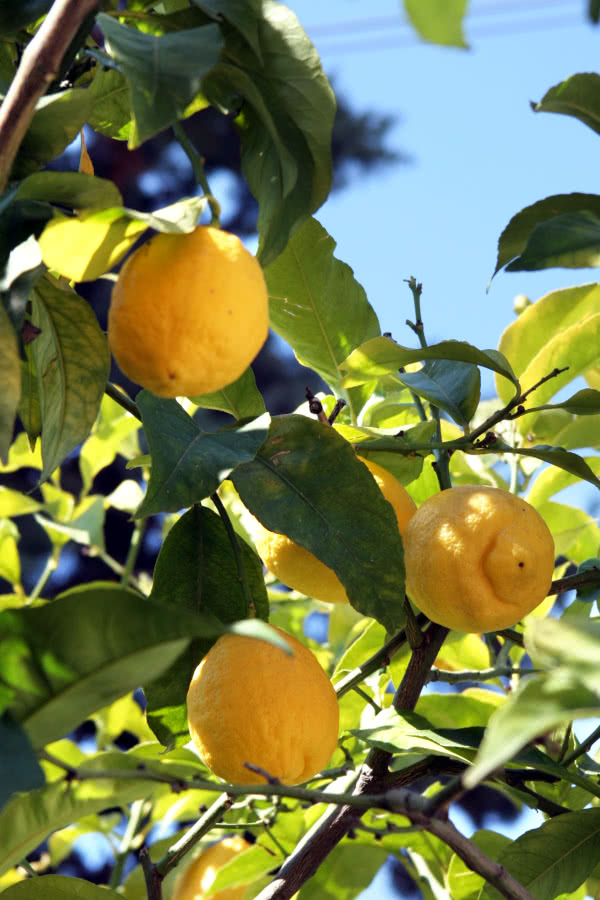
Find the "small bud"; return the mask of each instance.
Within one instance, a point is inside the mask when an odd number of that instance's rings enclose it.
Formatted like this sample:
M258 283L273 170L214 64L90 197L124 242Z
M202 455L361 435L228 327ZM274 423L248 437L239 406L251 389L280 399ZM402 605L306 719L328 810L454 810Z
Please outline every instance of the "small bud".
M529 305L532 305L530 298L523 294L519 294L514 297L513 303L513 307L514 311L517 315L521 315Z

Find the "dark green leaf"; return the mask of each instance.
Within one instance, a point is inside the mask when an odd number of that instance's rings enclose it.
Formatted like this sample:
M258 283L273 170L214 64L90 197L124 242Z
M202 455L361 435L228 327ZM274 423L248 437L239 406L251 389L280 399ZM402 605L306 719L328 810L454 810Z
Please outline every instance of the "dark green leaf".
M79 172L38 172L27 177L20 184L16 195L16 199L29 199L48 202L61 206L76 208L102 209L108 207L122 205L122 198L119 190L112 181Z
M144 390L137 395L136 401L141 413L147 440L152 457L151 475L146 496L135 515L141 517L158 512L172 512L189 507L214 493L221 481L228 477L235 467L252 459L268 433L268 415L240 423L233 427L214 432L203 432L175 400L164 400Z
M12 34L31 24L48 12L52 4L52 0L21 0L17 3L12 0L0 0L0 35Z
M529 449L513 447L498 439L492 446L489 452L498 453L510 453L537 458L560 468L600 488L600 482L586 462L579 456L562 448L543 445L537 445Z
M10 700L8 706L13 714L23 725L34 746L38 748L67 734L93 712L107 705L168 668L195 636L215 637L224 631L219 622L207 614L192 614L173 605L160 604L127 589L110 584L97 583L76 588L66 592L45 606L8 610L0 614L0 680Z
M110 367L110 356L105 337L89 304L74 292L47 279L37 281L32 297L33 310L32 322L41 332L30 345L37 373L42 423L42 453L44 464L41 481L45 481L71 450L87 437L98 413Z
M284 249L290 237L303 221L323 203L329 192L331 181L331 136L335 111L334 95L322 70L318 54L291 10L273 0L265 0L260 5L261 16L257 21L261 65L257 52L255 36L251 47L246 36L231 27L226 34L225 62L219 64L205 81L203 87L211 103L226 112L236 115L242 142L242 167L251 190L259 202L258 228L260 235L259 257L264 266L270 264Z
M404 0L404 8L411 22L424 40L430 42L447 46L454 46L464 48L468 46L464 38L462 25L467 6L467 0Z
M12 172L13 179L36 171L62 153L77 136L87 119L91 108L91 99L87 90L80 88L72 88L65 91L44 96L37 102L36 111L19 150Z
M104 33L108 53L128 80L133 124L129 139L129 146L134 148L183 117L188 106L201 91L202 79L218 62L222 46L222 38L218 25L208 25L159 36L152 35L121 24L105 14L100 14L97 20Z
M211 893L215 892L217 900L219 893L226 898L231 892L226 890L227 888L247 886L257 881L260 877L273 870L275 862L275 858L271 849L269 850L257 843L236 855L217 870L215 879L211 884Z
M247 606L230 540L220 517L207 508L196 505L177 521L168 534L159 554L155 568L151 599L172 604L191 612L214 614L221 622L230 623L256 614L268 618L268 604L261 563L255 552L238 536L240 551L255 609ZM193 639L186 650L160 678L144 686L147 703L148 723L160 741L167 746L189 740L187 725L186 695L194 670L214 641L209 637Z
M420 752L425 756L433 755L446 757L468 763L472 760L483 728L463 728L452 730L444 729L434 730L426 718L414 713L399 714L390 706L376 715L367 728L351 729L351 733L372 747L376 747L392 753Z
M238 467L232 475L233 482L246 506L266 528L286 535L310 551L335 572L347 591L350 603L363 614L373 616L392 632L404 624L404 570L402 546L395 516L365 467L357 460L351 445L336 433L334 429L315 420L295 415L273 418L268 438L252 462Z
M590 19L594 24L598 24L600 20L600 0L589 0L588 9L588 15Z
M285 251L264 271L270 298L270 325L293 349L300 363L313 369L334 389L339 392L343 376L340 366L353 349L380 334L378 318L368 301L363 288L354 278L351 268L334 256L335 242L315 218L305 223L290 240ZM348 397L351 407L358 401L354 414L358 412L363 402L358 391Z
M27 241L31 235L39 236L46 224L53 216L54 212L52 206L46 202L13 199L17 190L4 194L5 203L0 202L0 268L5 288L7 277L7 266L12 250ZM36 262L40 262L38 249Z
M586 587L578 587L576 594L576 599L585 602L593 602L600 598L600 558L594 558L583 561L578 567L577 574L582 574L588 572L594 572L597 576L597 584Z
M553 195L535 203L523 209L512 218L502 233L498 243L498 254L494 276L500 270L523 253L536 226L549 220L570 213L578 213L584 210L595 213L600 215L600 196L592 194L575 193L560 195Z
M260 37L259 24L262 4L260 0L193 0L194 4L209 15L218 21L224 19L247 41L260 63L263 63Z
M435 359L459 361L485 367L497 372L517 385L517 380L507 359L500 352L493 350L482 351L467 342L450 340L426 347L417 349L405 347L386 337L376 337L368 341L352 352L340 367L346 374L342 383L347 387L363 383L395 372L409 363Z
M2 302L0 300L0 382L2 386L0 396L0 459L5 465L8 461L8 451L12 441L14 422L21 395L21 363L16 335L9 317Z
M19 724L14 720L10 714L6 713L0 717L0 811L13 793L30 790L41 787L45 784L45 777L28 737Z
M68 900L119 900L122 896L106 886L95 884L81 878L71 876L50 874L38 879L27 879L17 883L6 889L3 893L5 900Z
M600 135L600 76L596 73L586 73L574 75L550 89L544 96L540 102L531 104L535 112L552 112L571 116L578 119Z
M506 271L531 271L554 267L577 268L596 267L600 265L600 217L597 213L586 210L561 215L536 225L522 254L506 266Z
M11 251L0 279L0 296L16 333L20 336L25 321L27 305L30 293L37 280L45 273L46 268L42 262L39 248L34 237L30 235L25 241L17 246Z
M248 418L261 416L265 411L264 401L256 385L256 381L251 367L248 367L244 373L234 382L217 392L211 394L195 396L190 399L199 406L203 408L220 410L229 414L236 419Z
M18 410L19 417L28 437L30 446L34 446L37 439L40 435L42 426L37 374L30 349L26 350L27 360L21 363L21 395Z
M427 360L421 371L399 374L398 379L417 394L449 414L456 423L463 427L468 425L477 409L480 397L481 379L478 367L472 364L445 360Z
M498 863L514 876L536 900L552 900L562 894L571 894L582 884L600 862L600 809L588 809L563 814L550 819L537 828L525 832L509 844L499 855ZM487 882L480 896L481 900L498 900L502 895Z

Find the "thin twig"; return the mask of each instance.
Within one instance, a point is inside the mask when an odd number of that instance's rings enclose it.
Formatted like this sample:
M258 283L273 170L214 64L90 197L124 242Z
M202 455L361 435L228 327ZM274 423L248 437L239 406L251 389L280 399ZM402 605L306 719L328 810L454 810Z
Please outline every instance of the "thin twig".
M562 760L561 765L565 767L565 768L590 749L595 742L600 739L600 725L594 731L569 754Z
M0 191L4 190L19 148L32 120L37 102L43 95L58 73L63 57L83 21L98 6L98 0L56 0L39 29L25 49L18 68L0 109Z
M448 671L432 668L427 677L427 683L434 682L442 682L451 684L455 684L465 682L479 682L503 677L524 676L535 674L540 670L529 668L523 668L507 666L498 666L482 670L470 670Z
M173 131L177 140L186 154L192 166L193 172L197 182L201 187L208 202L211 212L211 219L210 224L216 227L220 227L220 207L218 202L212 193L206 177L203 158L198 152L187 135L181 123L178 120L173 126Z
M169 848L162 858L154 866L161 879L173 868L177 866L181 860L198 842L221 818L223 813L227 811L233 804L233 797L226 793L222 793L209 808L185 834Z
M123 408L141 422L142 420L141 414L136 404L120 389L108 381L105 387L105 393L121 406Z

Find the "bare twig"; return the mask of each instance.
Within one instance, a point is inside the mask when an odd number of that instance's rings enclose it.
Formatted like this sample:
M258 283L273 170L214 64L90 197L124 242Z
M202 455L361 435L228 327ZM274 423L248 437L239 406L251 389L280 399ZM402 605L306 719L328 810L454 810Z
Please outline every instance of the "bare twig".
M185 834L169 848L163 857L154 866L158 876L163 879L170 870L178 865L180 861L204 835L208 833L214 825L233 804L233 797L223 792L209 808Z
M83 21L98 6L98 0L55 0L43 23L24 51L20 64L0 109L0 191L4 189L9 179L12 166L23 139L33 117L37 101L41 98L58 73L65 53Z

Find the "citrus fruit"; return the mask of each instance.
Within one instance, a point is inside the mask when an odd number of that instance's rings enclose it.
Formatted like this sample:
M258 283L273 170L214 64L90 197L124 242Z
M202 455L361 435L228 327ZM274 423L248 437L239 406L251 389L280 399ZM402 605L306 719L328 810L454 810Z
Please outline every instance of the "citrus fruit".
M312 652L293 636L277 629L292 649L293 655L265 641L228 633L217 640L195 670L187 695L188 722L193 742L203 760L212 772L231 783L244 784L265 783L265 776L246 767L245 762L258 767L285 784L298 784L318 773L328 762L337 744L339 717L337 697L329 679Z
M252 846L245 840L239 836L225 838L202 852L184 871L175 884L170 900L203 900L215 879L220 868L240 853ZM247 885L226 888L211 895L212 900L243 900Z
M200 395L217 391L233 382L242 374L258 353L268 335L268 295L260 264L235 235L210 226L200 226L188 234L158 234L144 244L127 259L113 288L108 319L108 341L118 365L131 380L160 396L168 397Z
M541 603L547 595L551 583L554 564L554 543L551 533L539 513L527 502L506 491L494 487L467 485L445 490L431 497L422 504L408 524L403 538L406 569L406 587L408 595L418 608L433 621L452 629L465 632L486 632L510 627Z
M286 585L307 595L329 603L348 602L346 591L334 570L321 561L310 551L284 535L270 531L255 520L253 535L257 551L267 569ZM402 535L409 520L415 512L417 506L404 488L390 472L372 461L363 458L359 460L368 468L384 496L395 510L399 530Z

